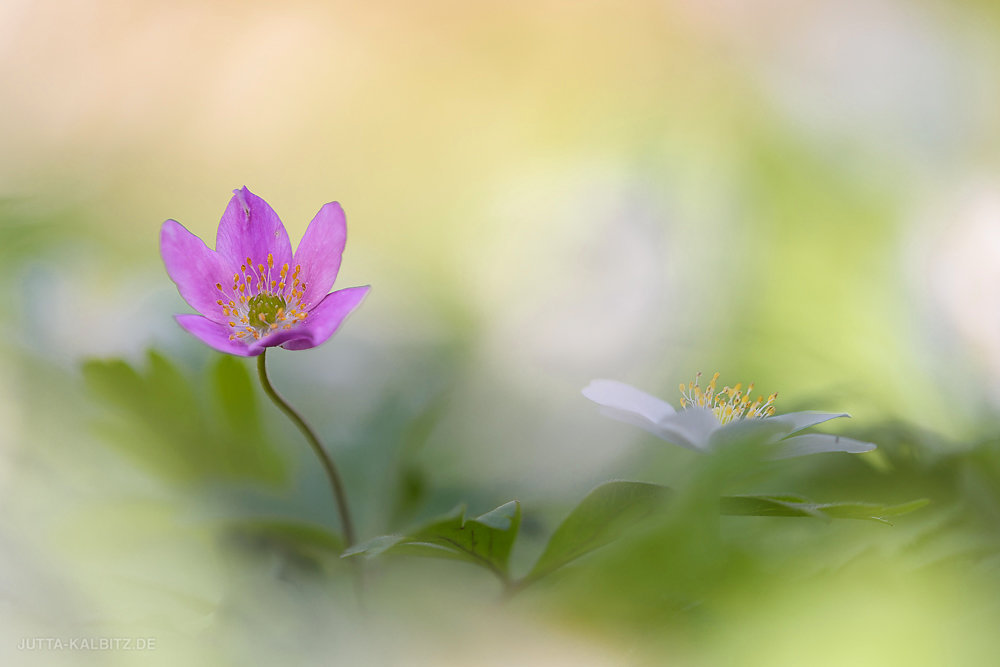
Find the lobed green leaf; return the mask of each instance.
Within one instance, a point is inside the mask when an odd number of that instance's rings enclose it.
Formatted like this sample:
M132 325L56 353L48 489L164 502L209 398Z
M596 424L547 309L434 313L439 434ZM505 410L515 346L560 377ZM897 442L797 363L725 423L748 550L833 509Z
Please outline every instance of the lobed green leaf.
M265 436L250 375L242 360L220 354L210 368L207 392L191 381L169 359L154 351L149 351L147 368L143 373L122 360L88 361L83 367L84 382L90 393L114 409L98 424L102 433L138 464L155 474L182 483L213 479L253 480L276 485L285 479L287 464Z
M506 583L509 579L509 556L520 526L521 510L518 501L511 501L491 511L473 519L465 519L465 509L461 507L404 535L381 536L355 546L344 552L343 557L362 556L370 558L386 554L411 555L460 560L478 565L489 570Z

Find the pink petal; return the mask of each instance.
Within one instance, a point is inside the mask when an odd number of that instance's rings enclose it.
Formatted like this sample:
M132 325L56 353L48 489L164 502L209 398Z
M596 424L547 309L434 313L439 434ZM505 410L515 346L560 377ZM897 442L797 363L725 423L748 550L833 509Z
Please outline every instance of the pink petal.
M251 347L239 340L230 340L233 329L224 324L217 323L197 315L176 315L174 319L186 330L200 340L211 347L222 352L240 356L255 356L261 353L264 348Z
M302 267L300 279L307 284L302 302L307 310L319 302L331 289L340 268L342 255L346 241L346 223L344 213L339 203L333 201L323 206L310 223L294 255L294 263Z
M291 350L302 350L318 346L330 338L348 316L362 301L370 289L370 286L348 288L330 293L313 309L309 313L306 321L293 329L277 331L252 345L251 349L278 346Z
M216 301L222 297L215 285L225 284L227 271L223 269L217 254L208 248L203 241L174 220L168 220L162 225L160 237L161 254L169 277L175 282L181 295L188 304L214 322L224 323L226 317Z
M274 266L271 270L276 277L283 264L292 264L292 254L290 241L287 232L277 215L267 203L244 187L235 191L220 221L217 233L216 251L222 261L231 281L233 273L240 273L240 267L249 257L255 269L260 265L268 269L268 254L272 254Z

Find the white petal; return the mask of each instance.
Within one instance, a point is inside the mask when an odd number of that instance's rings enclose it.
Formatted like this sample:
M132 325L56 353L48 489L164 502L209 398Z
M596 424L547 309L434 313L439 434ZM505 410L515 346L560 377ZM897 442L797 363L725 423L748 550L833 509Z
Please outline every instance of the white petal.
M608 407L600 407L601 414L610 418L637 426L658 437L680 446L694 450L700 450L699 446L689 441L684 437L675 433L666 431L660 426L637 414L632 412L628 412Z
M595 379L582 390L583 395L598 404L619 411L632 413L650 422L656 423L667 417L676 413L675 409L668 403L627 384L618 381L605 379Z
M752 442L763 443L774 442L791 433L793 427L787 422L771 419L742 419L728 423L713 433L710 439L710 448L714 449L736 443Z
M768 417L765 421L772 421L786 423L791 427L788 433L793 434L810 427L829 420L842 417L851 417L846 413L832 413L812 411L801 411Z
M780 442L772 456L775 459L790 458L818 453L833 452L862 453L876 449L876 444L864 442L830 434L810 433L790 437Z
M653 431L660 437L671 443L707 452L711 435L721 427L714 414L705 408L693 407L680 411L661 420L656 426L659 432Z

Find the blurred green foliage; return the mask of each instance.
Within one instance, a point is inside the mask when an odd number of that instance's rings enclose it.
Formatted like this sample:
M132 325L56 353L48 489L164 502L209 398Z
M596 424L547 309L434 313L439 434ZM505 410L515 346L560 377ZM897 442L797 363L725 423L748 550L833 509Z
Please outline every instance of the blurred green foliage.
M119 447L121 452L152 472L179 483L237 480L276 486L288 480L287 463L270 443L259 415L256 394L246 367L234 357L222 354L213 362L204 381L196 384L187 379L177 367L159 353L150 351L147 361L148 367L143 373L121 360L86 362L83 372L88 391L114 407L116 414L104 417L98 427L107 440Z

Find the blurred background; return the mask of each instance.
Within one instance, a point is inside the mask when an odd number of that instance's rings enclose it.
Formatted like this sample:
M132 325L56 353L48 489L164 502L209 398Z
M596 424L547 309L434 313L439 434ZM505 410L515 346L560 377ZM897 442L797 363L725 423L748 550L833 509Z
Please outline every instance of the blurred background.
M444 664L474 654L474 664L780 664L976 664L988 649L998 584L1000 338L1000 8L989 2L636 1L632 2L166 2L6 0L0 7L0 327L7 343L0 352L0 628L9 664L177 664L178 656L212 665L247 659L325 664ZM685 485L693 458L625 425L603 419L579 391L593 377L617 378L676 403L678 385L701 371L779 392L778 409L849 411L855 419L837 431L879 443L874 455L815 457L772 470L743 488L877 503L931 497L932 508L893 527L726 519L723 541L666 548L662 534L687 542L684 524L589 562L539 596L501 607L481 573L424 563L390 568L375 585L375 611L359 622L344 569L318 537L288 540L275 521L337 527L324 480L301 440L254 387L252 362L224 358L181 331L170 316L188 311L158 259L158 227L171 217L211 243L231 190L245 185L273 205L296 244L319 206L337 199L347 211L349 239L337 287L372 284L370 297L328 344L306 352L275 351L268 359L275 384L316 426L344 469L364 537L389 532L465 501L476 515L517 497L526 512L515 562L528 564L558 520L596 483L614 477ZM157 650L138 654L19 650L21 637L157 637Z

